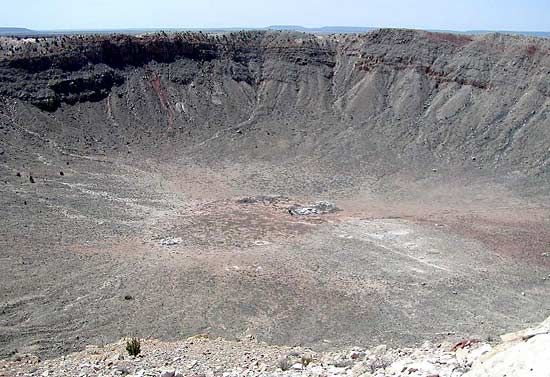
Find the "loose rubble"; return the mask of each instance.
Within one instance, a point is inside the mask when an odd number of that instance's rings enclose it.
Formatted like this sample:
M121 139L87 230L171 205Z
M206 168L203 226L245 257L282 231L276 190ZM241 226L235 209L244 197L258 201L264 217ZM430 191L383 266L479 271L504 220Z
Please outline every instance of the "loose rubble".
M289 209L289 213L292 215L306 216L311 215L318 215L331 213L335 212L339 210L334 203L326 201L316 201L313 205L307 206L294 206Z
M257 196L251 196L242 198L236 201L240 204L251 205L261 204L262 205L270 205L286 211L293 216L308 216L315 215L313 216L328 214L336 212L341 210L332 202L328 201L317 201L309 205L303 205L291 201L291 198L283 196L274 195L276 196L259 195Z
M256 341L252 335L237 341L229 341L219 338L211 340L207 334L201 334L180 342L171 343L149 340L142 340L142 353L136 357L129 356L125 351L125 340L107 346L89 346L84 351L55 359L43 361L33 355L16 355L10 360L0 361L0 376L39 376L43 377L94 376L175 377L192 376L219 377L258 376L291 377L295 376L312 377L330 376L369 377L401 376L416 377L480 377L525 376L550 377L550 359L546 356L550 345L550 318L536 328L502 336L503 343L495 346L468 338L455 344L448 343L434 344L427 342L416 348L389 348L385 345L370 348L354 347L338 352L316 352L306 348L267 345Z
M123 375L141 377L147 376L166 377L189 376L219 376L224 377L251 376L364 376L420 376L437 375L441 377L450 376L460 376L469 370L470 358L459 360L454 352L450 351L452 344L433 345L428 343L417 349L389 349L385 346L368 349L356 347L340 352L318 353L308 349L270 346L256 342L252 339L238 342L231 342L220 339L209 339L205 337L195 337L180 343L164 343L152 340L142 341L142 354L137 357L131 357L124 351L125 341L103 347L88 347L85 351L57 359L42 362L29 356L19 356L14 360L0 364L0 376L116 376Z
M243 204L265 204L263 205L272 204L285 203L290 201L289 197L277 195L258 195L256 196L251 196L238 199L236 203Z

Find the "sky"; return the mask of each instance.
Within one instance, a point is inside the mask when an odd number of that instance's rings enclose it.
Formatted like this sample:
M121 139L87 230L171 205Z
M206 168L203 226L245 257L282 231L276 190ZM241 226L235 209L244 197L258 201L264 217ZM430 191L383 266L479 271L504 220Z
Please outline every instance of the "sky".
M171 28L263 27L271 25L299 25L308 27L331 26L360 26L460 30L505 30L528 31L550 31L550 0L350 0L224 0L20 0L0 0L0 27L23 27L40 30L65 29Z

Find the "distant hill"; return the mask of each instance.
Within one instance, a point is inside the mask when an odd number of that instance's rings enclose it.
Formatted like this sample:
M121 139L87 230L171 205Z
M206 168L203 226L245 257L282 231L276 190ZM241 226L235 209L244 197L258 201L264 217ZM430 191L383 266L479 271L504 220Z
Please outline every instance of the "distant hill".
M270 30L293 31L315 33L365 33L380 28L372 27L360 27L338 26L327 26L316 28L310 28L294 25L273 25L266 28ZM550 37L550 32L528 31L487 30L470 30L466 31L444 30L430 30L428 31L462 34L478 35L480 34L497 33L515 35L520 35L540 37Z
M485 30L474 30L470 31L463 32L466 34L480 34L495 33L495 32L504 34L517 35L521 35L539 37L544 37L549 38L550 36L550 32L528 31L511 31L501 30L497 31Z
M359 27L337 26L325 26L317 28L309 28L300 26L290 25L275 25L271 26L268 26L267 29L272 30L297 31L301 32L316 33L363 33L378 29L373 27Z
M338 26L325 26L317 28L310 28L294 25L273 25L266 28L270 30L293 31L315 33L365 33L380 28L372 27L360 27ZM518 31L496 30L470 30L466 31L446 30L430 30L428 31L462 34L478 35L480 34L497 33L515 35L520 35L540 37L550 37L550 32L534 31Z
M0 27L0 35L31 35L40 34L41 32L36 31L25 28L9 27Z
M272 30L291 31L299 31L306 32L311 30L307 28L302 26L296 25L271 25L273 26L268 26L267 29Z

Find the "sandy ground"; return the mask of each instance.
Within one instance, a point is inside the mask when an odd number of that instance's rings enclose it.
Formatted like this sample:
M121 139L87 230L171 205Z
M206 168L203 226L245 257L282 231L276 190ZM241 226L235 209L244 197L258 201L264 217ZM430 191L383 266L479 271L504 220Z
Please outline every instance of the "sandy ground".
M522 198L496 184L434 185L418 182L405 189L385 190L383 184L347 193L327 191L316 197L297 189L295 195L242 203L241 199L261 195L277 195L284 179L254 180L238 168L221 170L198 167L179 168L152 161L137 163L126 160L97 161L71 158L69 163L54 160L31 167L36 184L29 183L28 173L11 171L1 186L3 215L0 248L2 287L0 294L0 356L7 357L19 351L49 356L80 349L88 344L107 344L128 335L173 340L203 332L232 339L248 333L268 343L307 346L322 349L352 344L376 345L380 343L410 345L426 340L455 340L469 335L487 339L511 329L534 324L550 310L550 238L548 208L532 199ZM319 216L291 216L287 209L294 204L309 204L321 199L334 201L341 211ZM176 238L176 245L162 245L163 239Z

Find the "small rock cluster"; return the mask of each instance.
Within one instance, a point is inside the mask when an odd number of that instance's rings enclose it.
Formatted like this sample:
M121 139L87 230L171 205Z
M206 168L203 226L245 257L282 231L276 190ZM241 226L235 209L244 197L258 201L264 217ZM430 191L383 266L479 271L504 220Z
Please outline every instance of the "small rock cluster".
M237 200L237 203L242 204L261 204L268 205L272 204L285 203L291 201L288 197L277 195L258 195L256 196L251 196L242 198Z
M260 195L258 196L245 197L237 200L237 203L242 204L253 204L272 205L284 209L294 216L299 216L322 215L336 212L340 210L335 204L329 201L317 201L312 204L304 206L296 203L292 203L290 198L283 196L272 196Z
M180 244L182 241L183 243L183 239L178 237L169 237L160 240L160 244L163 246L172 246Z
M289 213L292 215L304 216L313 215L319 215L331 213L338 211L338 209L334 203L326 201L316 201L313 205L307 206L294 206L289 209Z

